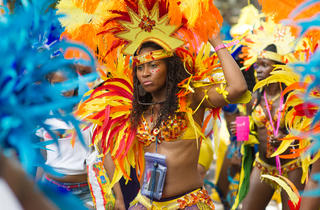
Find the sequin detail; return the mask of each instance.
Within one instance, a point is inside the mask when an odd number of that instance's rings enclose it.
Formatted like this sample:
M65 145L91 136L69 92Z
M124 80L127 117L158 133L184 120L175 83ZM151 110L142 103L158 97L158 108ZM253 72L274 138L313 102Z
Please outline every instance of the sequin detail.
M137 139L146 146L147 146L156 141L157 140L159 144L163 141L172 141L177 140L178 137L182 135L182 133L186 130L188 123L185 117L185 114L181 113L178 113L173 116L169 116L168 120L165 122L161 122L160 126L156 127L151 130L148 125L148 124L143 115L141 121L138 126L137 133Z
M207 205L212 209L216 209L215 208L214 204L210 197L208 193L205 189L201 189L201 190L184 195L183 197L178 199L177 201L179 204L179 209L185 209L186 207L194 205L200 202L201 202Z

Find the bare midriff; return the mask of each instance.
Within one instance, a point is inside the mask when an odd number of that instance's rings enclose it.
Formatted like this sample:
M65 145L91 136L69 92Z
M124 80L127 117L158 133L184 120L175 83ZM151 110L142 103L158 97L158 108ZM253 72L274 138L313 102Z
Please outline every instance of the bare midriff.
M70 175L66 175L61 177L54 176L49 174L46 174L47 177L54 180L59 182L70 183L80 183L87 182L87 174Z
M259 158L266 163L272 165L276 166L276 159L275 157L271 158L267 158L267 140L268 135L267 134L267 129L264 127L260 127L262 128L257 128L258 137L259 141L258 152L259 150ZM284 164L291 161L293 159L284 159L280 158L281 164ZM282 153L283 155L288 154L290 154L290 148L283 153Z
M200 143L198 140L198 147L196 140L184 140L186 139L169 142L163 141L162 143L157 145L157 152L156 149L156 145L157 144L153 143L149 146L144 148L145 152L156 153L166 156L167 172L165 180L162 198L168 198L183 194L189 192L193 190L201 187L202 185L199 173L197 169L199 153ZM141 185L142 187L143 180L141 180Z

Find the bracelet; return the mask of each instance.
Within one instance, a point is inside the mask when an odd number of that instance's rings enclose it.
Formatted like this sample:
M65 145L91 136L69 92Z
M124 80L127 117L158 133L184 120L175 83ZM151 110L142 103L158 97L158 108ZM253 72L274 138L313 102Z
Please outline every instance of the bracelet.
M226 44L225 43L221 44L214 48L215 52L216 52L221 49L225 48L230 47L239 43L239 40L235 40Z
M219 45L214 48L215 52L219 51L218 50L228 47L224 44L221 44Z

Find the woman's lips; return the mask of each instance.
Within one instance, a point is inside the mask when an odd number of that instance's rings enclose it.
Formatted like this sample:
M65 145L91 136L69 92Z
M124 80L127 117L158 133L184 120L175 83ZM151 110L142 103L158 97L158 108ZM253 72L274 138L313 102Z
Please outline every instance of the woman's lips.
M257 74L257 79L259 80L263 80L264 79L264 75L260 74Z
M147 86L152 84L152 82L150 81L146 81L142 83L144 84L142 85Z

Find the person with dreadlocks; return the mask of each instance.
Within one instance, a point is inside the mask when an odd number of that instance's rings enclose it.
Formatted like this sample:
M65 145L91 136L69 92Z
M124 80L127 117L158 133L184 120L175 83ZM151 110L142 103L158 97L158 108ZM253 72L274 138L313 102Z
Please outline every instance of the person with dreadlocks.
M137 176L140 181L140 191L136 197L131 203L130 209L213 209L214 205L205 189L202 189L203 182L197 169L201 142L206 138L201 128L206 108L217 111L212 113L217 114L218 108L226 105L231 102L236 103L250 100L251 96L247 91L247 86L241 71L227 49L233 45L223 43L218 34L222 19L212 2L194 1L177 2L172 0L164 1L140 1L112 1L112 13L104 23L100 35L105 35L108 48L105 61L113 77L107 80L98 88L92 91L89 99L80 104L78 114L95 124L95 130L93 136L93 143L101 143L103 155L110 154L115 164L115 172L112 178L111 187L123 176L130 180L130 165L135 167ZM198 8L199 13L189 14L194 8ZM210 47L215 48L215 53L210 56ZM205 21L207 24L197 24Z

